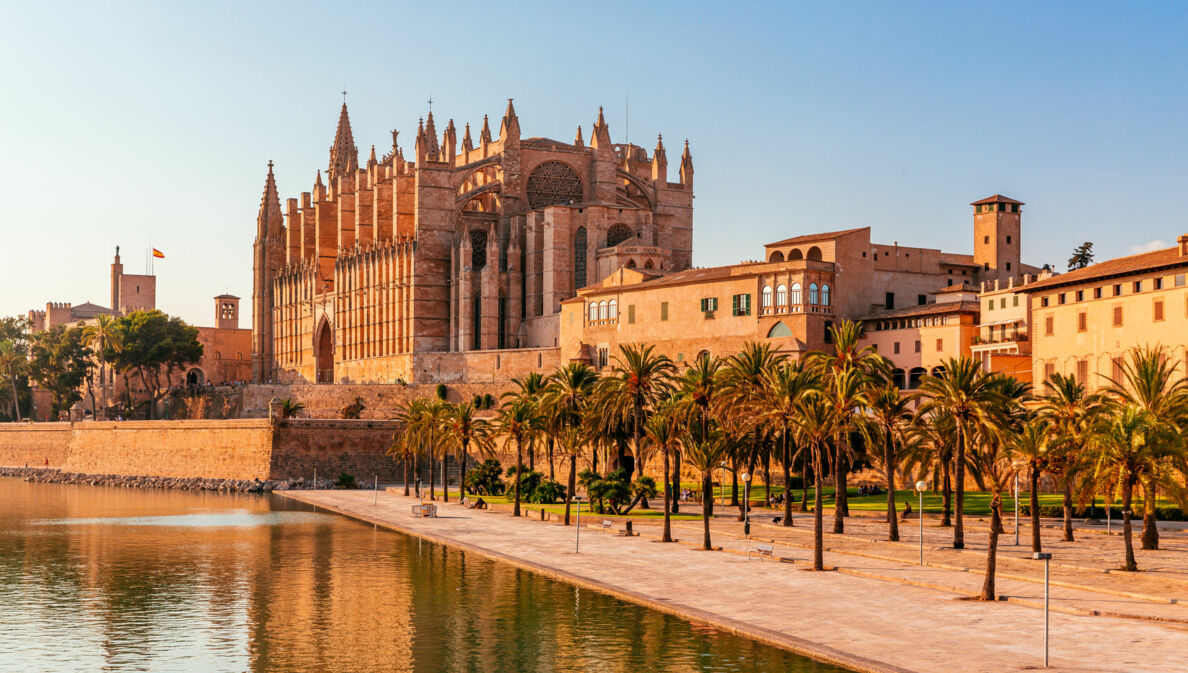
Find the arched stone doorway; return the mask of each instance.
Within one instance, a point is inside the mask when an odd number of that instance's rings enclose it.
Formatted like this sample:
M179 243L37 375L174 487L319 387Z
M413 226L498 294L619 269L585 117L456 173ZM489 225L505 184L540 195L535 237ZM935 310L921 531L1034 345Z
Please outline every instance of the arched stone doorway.
M315 355L316 383L334 383L334 354L333 331L328 322L323 320L316 334L314 347Z
M195 387L205 385L205 376L201 369L193 368L186 373L185 382L188 387Z

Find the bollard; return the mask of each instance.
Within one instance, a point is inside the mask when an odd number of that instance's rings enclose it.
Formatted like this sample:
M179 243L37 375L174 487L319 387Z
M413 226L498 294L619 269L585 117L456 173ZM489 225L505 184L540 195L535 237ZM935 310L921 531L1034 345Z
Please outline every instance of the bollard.
M625 534L629 537L634 535L632 521L627 519L626 524L626 530Z

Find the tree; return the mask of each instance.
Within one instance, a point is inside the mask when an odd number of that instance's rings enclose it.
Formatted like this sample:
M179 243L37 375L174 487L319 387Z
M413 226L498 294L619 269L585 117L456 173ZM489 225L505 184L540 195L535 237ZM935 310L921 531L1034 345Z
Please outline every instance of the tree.
M873 444L877 441L883 445L882 459L887 488L887 518L889 526L889 541L899 541L898 521L896 513L895 490L896 457L912 417L910 407L916 395L905 395L892 384L887 383L867 396L869 422L862 427L876 429L878 433L868 433L868 442Z
M0 371L8 380L11 386L13 402L14 417L16 421L21 422L18 388L17 384L19 377L28 373L29 369L29 364L27 356L19 350L17 344L10 340L0 341Z
M1051 455L1057 450L1053 435L1049 431L1046 421L1039 419L1033 419L1024 426L1018 434L1014 436L1010 446L1012 456L1025 467L1028 475L1030 491L1029 512L1031 523L1031 544L1033 553L1041 552L1039 504L1039 478Z
M814 487L814 546L813 571L824 571L823 558L823 501L820 476L823 472L823 457L828 440L836 434L839 423L837 408L821 392L814 392L800 396L796 401L795 407L796 432L800 442L810 453L816 476Z
M803 397L818 390L819 378L815 371L806 369L801 361L782 364L767 372L763 378L763 393L754 406L754 420L764 426L780 441L780 460L785 490L782 526L792 526L791 505L791 469L796 438L795 430L800 410L798 403ZM803 475L802 480L807 479L807 475Z
M921 393L927 398L920 410L941 412L953 417L956 429L956 512L953 545L955 549L964 548L964 480L966 469L969 436L990 422L993 405L998 402L998 395L992 378L982 371L980 361L967 356L947 359L940 374L925 376L920 385Z
M646 440L662 454L663 464L664 513L663 529L661 542L672 542L670 502L674 488L671 484L669 471L670 455L679 447L682 429L673 405L670 402L661 406L659 410L649 418L644 428Z
M700 425L701 436L708 436L712 410L721 390L719 372L721 368L720 360L708 354L700 354L678 380L678 407L683 416L682 422L687 426L694 424ZM673 469L673 483L675 489L680 487L681 461L685 449L682 443L682 449L676 453ZM672 499L672 513L678 513L679 509L678 499Z
M1062 489L1063 511L1063 541L1074 542L1072 522L1072 479L1081 464L1088 431L1104 408L1104 398L1099 394L1087 394L1085 386L1072 376L1055 373L1047 380L1045 394L1040 397L1039 414L1046 422L1055 444L1046 461L1046 469L1057 478Z
M513 512L514 517L520 517L521 491L521 484L523 472L523 447L539 430L541 423L534 404L529 400L517 400L513 402L502 406L498 419L498 433L515 442L516 450L515 498Z
M944 527L952 526L952 472L954 449L956 442L956 423L949 414L935 410L923 413L917 413L909 430L910 441L905 444L903 464L905 471L916 473L929 478L933 491L940 490L942 495L942 516L939 526Z
M477 417L474 405L467 403L452 406L444 419L444 428L445 436L459 453L461 462L460 474L465 476L468 451L472 445L480 452L486 453L490 448L492 427L489 421ZM460 480L460 497L466 497L465 478ZM446 474L443 462L443 489L446 485ZM442 499L448 503L448 489Z
M766 499L770 502L771 494L770 462L771 454L771 435L762 424L755 423L752 413L762 401L764 377L786 360L785 356L777 354L769 343L747 342L740 352L727 358L723 371L723 405L731 411L727 415L739 428L747 433L749 441L742 446L747 470L753 474L755 465L761 459L764 464ZM744 497L744 503L739 516L745 518L749 505L748 497Z
M435 399L418 398L413 400L398 412L397 418L402 424L396 439L396 451L406 460L412 458L414 462L421 455L426 455L429 468L429 500L435 500L435 485L433 465L435 458L435 449L442 439L444 420L450 410L448 403ZM406 470L405 494L408 495L408 482Z
M304 409L304 405L302 403L291 398L285 398L281 400L281 412L282 418L290 418L294 417Z
M1107 393L1116 405L1121 404L1134 406L1148 414L1148 442L1152 444L1152 455L1162 455L1164 459L1150 465L1141 482L1144 496L1144 527L1141 547L1146 550L1158 549L1158 532L1156 522L1156 495L1161 481L1174 488L1183 482L1173 479L1162 463L1176 462L1185 455L1185 431L1188 419L1188 379L1178 377L1165 349L1158 347L1139 346L1132 349L1121 363L1121 377L1117 380L1110 378L1110 386Z
M203 354L203 345L197 340L198 330L178 318L169 316L157 310L149 311L136 311L117 320L118 337L123 345L119 352L107 354L114 357L115 366L126 374L134 373L149 393L148 418L152 418L156 404L162 391L168 387L172 373L199 361Z
M119 352L122 348L122 336L116 319L110 315L101 313L97 315L93 324L84 327L83 334L84 343L95 353L100 365L100 390L102 397L102 407L106 416L108 404L107 395L107 389L110 382L107 370L107 353L112 352Z
M510 381L518 389L503 393L500 398L502 400L521 401L531 405L539 411L541 400L546 384L546 378L539 372L531 372L522 379L514 378ZM554 480L553 461L553 454L554 444L552 435L548 434L546 440L547 444L546 453L550 471L549 478ZM528 445L529 470L535 470L535 436Z
M671 380L675 367L666 355L656 354L653 345L626 344L620 346L619 353L615 355L613 368L609 376L602 378L598 384L601 410L605 413L615 415L630 425L635 452L634 460L628 461L620 448L617 467L624 470L629 480L635 471L635 461L642 458L643 428L649 415L661 399L669 394L672 387Z
M566 494L565 525L569 525L572 499L575 493L577 458L581 450L582 437L580 431L584 412L592 394L598 377L594 370L584 363L571 363L551 374L542 401L543 414L555 416L557 425L554 426L569 456L570 468Z
M707 551L712 550L709 523L713 508L713 491L712 472L729 454L732 448L730 440L715 423L694 423L690 424L682 439L682 444L687 462L701 473L703 530L703 549Z
M1075 248L1072 255L1068 261L1068 271L1072 271L1084 268L1089 266L1094 262L1093 243L1086 241Z
M85 380L91 351L83 344L82 329L76 326L68 327L58 325L36 334L33 340L29 368L32 378L51 394L51 418L57 419L61 411L69 409L74 403L83 398L79 391Z

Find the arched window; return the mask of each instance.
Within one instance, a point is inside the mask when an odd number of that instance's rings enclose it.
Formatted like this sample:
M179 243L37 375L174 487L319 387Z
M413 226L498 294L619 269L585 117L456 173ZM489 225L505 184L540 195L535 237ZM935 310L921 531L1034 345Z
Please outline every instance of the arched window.
M627 225L619 223L611 226L607 233L607 243L606 247L613 247L624 241L634 238L635 234Z
M574 235L574 290L584 287L587 283L586 259L587 255L587 232L585 227L578 227Z
M767 335L768 338L773 338L790 337L794 335L791 330L783 321L778 321L772 326Z
M613 320L617 319L617 300L613 299L609 301L608 310L608 319Z
M627 262L626 268L630 269L634 269L638 267L637 266L636 263L634 259L629 259L628 264Z
M599 302L599 320L606 320L608 316L608 304L606 300Z
M892 371L892 381L895 387L902 390L906 387L906 377L905 372L902 368L897 368Z
M781 251L776 251L771 254L769 261L772 262L782 262L785 260L784 255Z
M803 259L803 254L801 250L797 249L794 249L789 252L788 256L788 260L791 261L799 260Z
M478 270L485 267L487 259L487 249L488 236L486 231L482 229L476 229L469 232L472 250L471 266L472 270Z
M796 306L802 304L802 285L798 282L794 282L791 287L790 304Z
M814 261L822 261L822 251L816 246L812 246L809 250L806 256L807 260Z
M788 298L787 287L783 284L779 284L776 289L776 305L781 306L786 306L788 302Z
M771 308L772 304L772 289L769 285L763 287L762 292L762 297L761 306L764 308Z
M593 322L598 320L598 306L597 302L590 301L589 306L589 321Z
M809 304L815 305L818 304L819 297L818 296L818 285L815 283L810 283L809 288Z
M826 306L830 306L830 286L827 284L823 284L821 290L821 305Z
M645 262L644 269L646 270L650 270L654 268L653 263L650 259Z
M908 389L916 389L919 387L922 377L927 374L927 370L922 367L915 367L910 370L908 384Z

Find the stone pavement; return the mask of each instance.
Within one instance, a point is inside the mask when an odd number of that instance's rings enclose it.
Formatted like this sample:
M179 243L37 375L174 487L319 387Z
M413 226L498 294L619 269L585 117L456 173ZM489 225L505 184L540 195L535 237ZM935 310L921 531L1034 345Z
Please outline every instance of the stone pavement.
M962 570L895 561L892 553L873 558L835 552L826 555L826 564L840 566L844 572L813 573L804 569L812 551L794 545L777 546L777 555L791 557L792 563L747 560L742 552L754 544L715 530L715 542L737 553L703 552L687 544L662 545L647 534L629 538L590 528L581 530L581 554L574 554L575 529L532 518L513 519L507 512L468 510L457 504L441 505L438 519L413 518L410 507L418 501L390 492L380 493L378 506L369 491L301 491L279 493L354 517L518 565L548 576L606 592L618 597L862 671L899 671L977 673L1024 670L1042 665L1042 612L1031 607L1009 602L985 603L967 600L951 590L981 584L981 576ZM1060 671L1184 671L1188 629L1182 624L1054 612L1051 617L1053 670ZM1033 581L1004 579L1000 591L1022 597L1043 596ZM1058 601L1074 607L1080 592L1099 602L1135 600L1069 588ZM679 522L677 535L687 541L700 541L700 521ZM796 535L810 531L808 519L798 519ZM829 536L828 545L860 538L856 536ZM733 524L723 518L715 521L715 529ZM852 525L856 533L875 521ZM949 588L939 591L907 581ZM775 527L763 524L764 538ZM582 519L584 524L600 522L601 518Z

